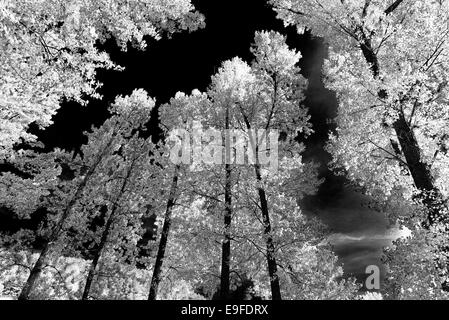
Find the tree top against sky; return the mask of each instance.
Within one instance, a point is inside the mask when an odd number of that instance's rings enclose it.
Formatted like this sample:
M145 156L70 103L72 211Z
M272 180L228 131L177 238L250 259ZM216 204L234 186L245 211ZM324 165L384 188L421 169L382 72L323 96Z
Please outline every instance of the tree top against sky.
M101 68L120 68L113 63L106 52L99 50L98 44L110 38L114 39L122 50L126 50L128 42L143 50L146 46L145 36L157 39L175 32L185 30L192 31L204 25L204 18L194 7L189 0L125 1L108 0L96 1L27 1L23 0L13 1L0 2L0 20L2 27L0 31L0 126L2 134L0 141L0 156L4 155L15 143L32 141L36 138L27 132L29 125L35 123L41 128L47 127L51 124L63 98L85 103L88 96L99 98L98 89L101 85L96 77L96 69Z

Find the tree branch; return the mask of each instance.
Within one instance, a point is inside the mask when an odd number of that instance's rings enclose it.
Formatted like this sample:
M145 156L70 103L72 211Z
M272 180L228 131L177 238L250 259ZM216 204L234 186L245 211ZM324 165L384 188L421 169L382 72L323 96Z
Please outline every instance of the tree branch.
M396 155L382 147L377 144L370 139L368 139L368 143L369 142L373 145L379 149L383 151L395 159L399 162L407 166L407 163L403 160L397 155Z
M392 14L391 13L395 10L396 10L403 1L404 0L397 0L392 4L384 11L386 15Z
M295 10L291 8L282 7L277 5L274 5L273 8L279 10L284 10L294 14L303 15L304 17L305 13L297 10Z
M365 3L362 14L362 17L365 18L367 14L369 6L370 6L371 0L365 0Z

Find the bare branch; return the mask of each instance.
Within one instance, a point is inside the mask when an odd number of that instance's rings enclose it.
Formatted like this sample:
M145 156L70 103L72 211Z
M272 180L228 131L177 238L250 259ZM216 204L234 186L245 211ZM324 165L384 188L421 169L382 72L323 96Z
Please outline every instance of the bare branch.
M367 14L369 6L370 6L371 0L365 0L365 3L362 14L362 17L365 18Z
M388 15L392 13L392 12L398 8L403 1L404 0L397 0L392 4L384 11L386 15Z
M401 163L407 166L407 163L397 155L391 152L380 146L374 142L370 139L367 140L373 145L379 149L383 151Z
M282 7L277 5L274 5L273 8L278 10L282 10L295 14L304 16L306 14L300 11L296 10L295 10L291 8Z

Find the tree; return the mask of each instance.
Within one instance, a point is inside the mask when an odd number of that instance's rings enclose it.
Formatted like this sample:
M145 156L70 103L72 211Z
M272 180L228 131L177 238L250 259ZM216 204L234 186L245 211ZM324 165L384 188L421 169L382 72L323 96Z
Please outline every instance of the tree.
M279 172L264 175L265 188L270 209L272 232L282 296L286 299L349 299L356 296L358 288L352 279L345 281L340 279L342 271L325 240L328 230L316 220L306 218L297 206L297 199L316 191L319 182L313 168L297 161L281 162ZM160 298L168 298L173 287L180 281L186 281L208 299L221 298L221 279L222 245L225 233L223 229L225 177L225 166L221 165L190 173L190 181L186 185L186 193L191 195L180 198L173 211L173 221L164 264L164 281L160 285ZM257 182L252 167L234 165L232 185L232 225L229 233L232 246L230 261L230 294L234 293L249 278L252 283L251 296L270 298L271 292L268 271L261 266L266 265L266 239L261 214L257 189Z
M137 90L131 97L127 98L119 97L116 102L112 107L112 112L116 112L117 116L108 119L102 127L94 130L89 136L91 143L83 147L84 163L86 169L84 175L78 177L74 183L74 190L67 195L65 203L59 210L59 216L43 249L37 261L33 267L19 297L22 300L28 300L42 271L46 266L50 257L60 251L61 242L61 238L65 231L69 226L67 225L72 217L73 209L82 198L98 172L102 168L104 161L108 161L121 146L124 142L124 138L137 128L135 127L136 121L147 121L148 112L143 119L141 114L133 114L130 109L139 107L150 111L154 103L142 90Z
M87 278L82 298L84 300L88 299L99 261L108 243L112 242L116 246L122 242L120 237L129 236L130 222L134 219L127 219L128 224L122 224L123 232L114 229L119 227L117 222L124 216L137 214L141 217L145 207L150 201L154 207L153 201L156 196L152 192L160 170L154 163L155 159L153 157L158 152L151 142L151 138L145 139L138 137L150 117L155 102L142 90L134 92L130 97L119 98L111 111L117 112L116 116L106 120L106 127L111 121L116 125L122 125L122 122L127 122L127 130L119 133L122 139L119 149L104 159L104 165L95 173L95 185L85 194L92 198L97 194L108 208L109 213L97 248L94 254ZM94 147L98 144L95 138L88 142ZM113 239L110 238L114 230L115 235ZM115 130L107 133L117 134Z
M267 131L278 130L285 134L288 138L282 144L279 156L284 157L288 153L294 157L298 156L302 149L295 140L299 132L307 134L311 132L306 110L300 104L304 97L302 93L306 85L306 81L300 74L296 65L299 61L301 55L289 49L285 42L285 38L276 32L256 32L255 42L252 51L256 59L251 67L238 58L225 62L217 75L213 77L210 95L215 102L212 115L221 114L225 127L229 127L229 121L247 137L249 142L248 149L251 153L250 159L256 180L253 185L258 193L266 243L266 256L273 299L281 299L281 291L277 272L278 266L276 262L275 251L268 201L268 197L265 186L266 178L270 176L270 170L277 171L277 155L275 147L279 142L277 136L272 137L270 154L273 161L269 164L274 168L262 168L261 154L267 155L267 143L268 135L261 136L255 131L261 128Z
M385 253L383 261L386 266L386 279L382 287L382 292L386 299L401 300L445 300L449 299L449 295L441 285L441 269L435 257L435 246L441 240L429 234L428 230L423 229L421 230L415 230L410 237L398 239L391 247L385 249Z
M197 145L202 130L194 120L201 118L207 132L215 123L218 128L226 128L228 109L230 124L235 125L242 121L240 106L233 99L255 97L246 92L248 83L239 80L245 79L245 74L238 71L252 69L238 58L225 63L223 68L214 76L208 96L195 90L190 97L180 92L166 105L161 108L161 122L177 143L166 145L170 152L170 161L159 160L165 170L164 180L170 182L164 186L167 203L164 209L163 223L150 290L150 299L171 297L176 284L182 282L208 298L217 297L216 290L220 286L219 296L222 297L221 282L223 271L218 268L223 262L223 242L228 237L233 245L232 254L229 254L229 277L230 291L236 290L236 286L245 285L245 279L251 279L254 284L254 293L266 297L270 295L266 289L268 275L261 266L267 259L265 227L261 215L259 192L260 184L252 167L236 163L232 165L231 185L232 207L232 224L227 231L222 219L226 216L226 166L222 162L224 157L213 157L218 162L206 163L197 160L198 145L203 155L208 152L205 148L211 141L204 139ZM284 283L281 289L286 298L300 297L305 287L312 291L307 297L330 298L354 296L357 288L352 281L340 281L341 269L336 266L336 260L329 260L329 264L319 263L314 268L324 275L316 280L311 272L305 280L299 275L306 256L313 261L330 259L331 254L328 248L317 247L308 254L302 253L324 241L326 230L318 221L307 219L300 211L297 200L305 195L315 193L319 183L313 166L303 164L300 157L284 157L279 164L279 171L263 167L262 174L264 191L270 204L270 213L274 251L277 261L279 279ZM325 289L313 291L311 287L319 282ZM193 146L185 147L181 142L191 142L191 135L194 141ZM240 134L247 136L245 127L240 127ZM333 276L330 282L325 277L330 271ZM292 140L288 152L296 149ZM172 174L180 164L178 174ZM218 145L222 146L222 140L218 138ZM282 150L288 155L287 148Z
M146 47L145 36L158 39L162 36L183 30L194 30L203 25L204 17L196 11L189 0L125 1L109 0L93 1L43 1L7 0L0 3L0 19L2 26L0 33L0 62L2 66L0 70L0 127L2 134L0 142L0 157L6 156L13 145L22 141L34 141L36 137L27 132L29 125L35 123L41 128L49 127L63 97L85 104L88 96L99 98L97 89L100 85L95 76L97 68L120 68L111 61L107 53L101 50L97 45L112 37L126 51L128 41L142 49Z
M422 228L429 228L431 232L415 230L415 226L410 229L440 240L434 243L434 256L440 266L442 281L447 283L447 241L444 236L447 232L447 164L448 83L447 72L449 67L448 42L449 1L386 1L332 1L272 0L272 4L278 15L287 25L296 25L299 31L307 26L317 35L325 38L330 46L330 55L325 67L327 87L337 92L339 100L339 113L336 120L338 129L331 137L329 149L334 156L334 165L344 169L352 180L360 184L379 201L385 203L398 196L421 206L426 210L417 210L420 219L411 219Z
M54 150L53 152L43 153L31 150L19 150L10 154L9 163L14 170L2 172L0 179L0 205L12 211L17 217L24 218L30 218L32 213L48 205L46 199L57 192L60 182L59 176L62 174L62 169L61 164L66 162L70 159L70 155L61 150Z
M272 231L266 191L264 185L262 169L260 159L260 152L265 152L262 141L258 136L254 137L253 130L257 128L262 128L266 130L278 130L286 135L286 140L283 145L278 156L283 157L283 152L291 152L294 156L298 156L299 148L295 140L298 133L308 134L310 130L307 112L300 104L304 98L303 91L306 85L306 80L299 74L299 68L295 65L299 62L300 54L288 48L285 42L285 38L276 32L256 32L255 44L252 50L255 57L253 67L256 78L256 91L251 92L257 95L248 102L240 105L240 111L249 136L252 150L255 154L254 168L258 186L257 186L266 238L268 268L272 292L272 299L281 300L281 295L275 255L275 246L273 242Z
M232 238L231 231L233 211L233 188L237 183L232 176L240 176L240 170L237 166L243 164L237 162L244 160L236 149L243 142L239 136L234 134L238 125L235 109L236 104L247 89L246 87L253 78L248 72L249 68L240 59L236 58L230 61L224 62L222 67L218 73L212 77L212 83L208 93L211 99L211 105L206 109L203 108L202 113L203 122L206 127L212 129L219 130L224 141L224 158L220 159L224 165L224 173L223 166L216 166L208 169L214 170L216 177L224 176L224 183L222 189L224 196L224 206L222 251L220 285L220 297L224 300L229 298L230 291L231 263L231 244Z
M182 192L181 179L185 180L188 175L188 170L186 170L186 163L182 163L178 158L179 154L175 155L173 149L167 149L170 158L160 164L171 178L171 183L169 187L167 203L165 210L164 223L162 228L158 251L150 286L149 300L156 300L158 293L159 285L161 281L163 267L168 240L172 223L172 217L174 208L179 197ZM167 139L171 139L181 143L172 147L174 148L181 147L182 158L187 157L190 162L191 150L186 144L190 145L190 135L187 141L185 136L177 136L177 130L183 130L181 134L190 132L197 112L198 105L204 103L206 97L198 91L194 91L191 96L187 96L183 93L179 93L167 104L160 108L160 117L161 125L167 135Z
M307 27L318 36L324 37L330 46L330 55L325 68L327 86L337 92L339 100L339 114L336 120L338 126L337 135L332 136L330 148L338 165L343 166L351 178L363 184L369 188L380 181L386 181L381 186L387 194L398 185L407 189L406 195L417 191L417 197L428 209L427 225L433 225L446 217L444 199L447 195L444 176L447 166L447 121L448 87L447 74L448 64L447 22L449 18L448 1L332 1L272 0L273 7L286 25L296 25L299 31Z

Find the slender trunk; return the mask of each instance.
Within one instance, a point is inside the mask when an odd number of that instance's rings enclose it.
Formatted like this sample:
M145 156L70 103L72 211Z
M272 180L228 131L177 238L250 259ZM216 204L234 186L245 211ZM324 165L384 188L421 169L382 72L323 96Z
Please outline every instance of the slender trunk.
M168 238L172 221L172 215L174 204L175 206L176 195L178 187L178 183L180 166L179 165L175 167L175 172L174 174L167 204L164 223L160 241L155 265L151 282L149 295L148 300L156 300L158 292L158 288L161 280L162 267L163 265Z
M82 300L88 300L91 288L98 264L108 239L110 230L113 224L115 212L114 208L107 222L100 241L99 246L95 254L92 262L90 267L82 297Z
M264 232L266 239L267 252L266 253L267 257L268 271L269 275L272 294L272 300L282 300L280 289L279 278L277 272L277 264L275 256L275 248L272 235L272 231L271 224L268 207L267 198L265 190L261 187L258 187L258 192L260 200L262 215L264 226ZM256 163L255 167L256 175L259 186L262 184L262 180L260 170L260 165Z
M44 246L37 261L31 270L28 278L21 291L20 295L18 296L18 300L29 300L31 294L42 271L46 266L50 256L53 251L54 247L58 240L64 227L66 220L70 215L73 207L81 196L87 184L109 148L112 145L113 137L100 155L98 157L95 162L86 174L84 178L78 187L74 195L67 205L61 217L54 228L50 236L49 240Z
M229 298L230 282L230 267L231 245L231 236L230 231L232 220L232 196L231 191L232 187L231 176L231 154L229 136L229 132L227 131L226 134L226 139L225 143L226 147L226 164L225 169L226 173L225 180L225 199L224 222L224 240L222 244L222 257L221 278L220 291L221 295L221 299L225 300ZM229 130L229 109L226 109L226 129Z
M262 187L263 183L258 152L259 152L258 139L257 132L255 140L251 133L251 125L249 121L242 111L248 131L249 131L251 147L254 153L255 163L254 165L256 177L258 185L258 193L260 201L262 215L264 227L264 233L266 240L266 252L268 271L272 295L272 300L282 300L280 288L279 279L277 272L277 264L275 256L275 248L273 240L271 223L270 218L266 193L264 188Z
M82 300L89 300L89 295L98 264L108 240L109 234L113 225L115 219L116 213L119 207L121 199L128 185L130 177L134 167L135 161L133 161L130 167L124 180L118 195L114 202L110 215L107 221L100 241L99 246L96 251L88 273L84 290L82 297Z

